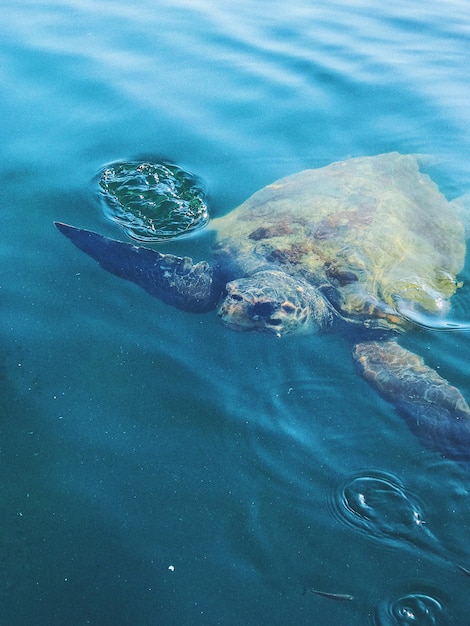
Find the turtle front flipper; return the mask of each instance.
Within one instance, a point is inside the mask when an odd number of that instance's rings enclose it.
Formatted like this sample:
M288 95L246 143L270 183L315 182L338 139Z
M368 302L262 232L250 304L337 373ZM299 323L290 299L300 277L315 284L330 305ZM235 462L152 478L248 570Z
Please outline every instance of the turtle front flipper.
M398 413L404 417L410 429L426 446L439 452L449 458L462 461L470 461L470 409L461 393L427 365L416 355L398 345L394 340L387 342L366 342L357 344L354 348L353 355L361 375L378 390L383 397L394 405Z
M56 227L81 250L97 261L101 267L115 275L135 283L152 295L171 305L183 310L193 312L202 312L214 309L218 301L221 289L218 283L216 272L208 262L204 261L195 264L188 256L183 258L107 238L94 232L55 222Z

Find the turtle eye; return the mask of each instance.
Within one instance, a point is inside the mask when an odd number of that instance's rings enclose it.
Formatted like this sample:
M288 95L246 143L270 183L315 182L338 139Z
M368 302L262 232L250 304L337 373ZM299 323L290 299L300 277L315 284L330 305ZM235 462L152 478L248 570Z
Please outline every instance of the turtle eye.
M281 309L285 312L289 314L291 314L295 312L296 308L293 304L287 301L281 305Z
M242 301L243 299L244 298L240 295L235 293L236 294L230 294L230 297L234 300L238 302Z
M272 302L266 301L268 302L256 302L252 307L252 315L260 316L266 319L275 311L275 306Z
M266 323L270 325L277 326L282 324L281 320L276 318L271 318L266 320Z

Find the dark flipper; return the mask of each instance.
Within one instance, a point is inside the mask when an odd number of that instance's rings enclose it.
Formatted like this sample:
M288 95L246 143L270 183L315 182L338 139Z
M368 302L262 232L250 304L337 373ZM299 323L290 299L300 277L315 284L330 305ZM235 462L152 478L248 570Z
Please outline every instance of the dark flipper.
M208 263L203 261L196 264L188 257L183 258L167 254L162 254L153 250L110 239L93 232L56 222L56 227L81 250L97 261L103 268L119 277L132 281L154 296L169 304L186 311L195 312L203 312L215 308L221 291L214 268Z
M421 358L392 341L390 342L368 342L357 344L354 349L353 355L359 370L364 378L374 386L385 399L392 403L407 422L411 430L427 446L452 459L470 461L470 409L461 393L424 363Z

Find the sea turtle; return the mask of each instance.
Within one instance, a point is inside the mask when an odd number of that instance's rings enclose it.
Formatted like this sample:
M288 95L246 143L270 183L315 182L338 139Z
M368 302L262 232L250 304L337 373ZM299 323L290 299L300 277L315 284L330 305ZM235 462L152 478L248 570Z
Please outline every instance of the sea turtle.
M470 460L470 409L461 393L416 356L396 343L399 333L419 324L444 326L449 300L458 287L457 276L464 264L465 238L458 208L444 197L429 176L421 172L415 156L391 153L368 157L359 157L290 175L258 191L235 210L211 223L218 233L212 260L199 262L109 239L93 232L57 222L58 229L109 272L138 284L152 295L169 304L189 312L205 312L216 308L222 323L235 330L255 330L277 336L289 333L342 330L354 339L353 356L360 373L392 404L426 445L454 459Z

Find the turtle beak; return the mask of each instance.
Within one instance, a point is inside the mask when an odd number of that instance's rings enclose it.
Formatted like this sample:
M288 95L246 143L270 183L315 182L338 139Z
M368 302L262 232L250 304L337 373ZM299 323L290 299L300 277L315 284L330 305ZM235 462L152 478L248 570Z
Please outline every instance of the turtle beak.
M256 323L256 330L273 334L280 336L280 327L282 323L281 319L272 316L278 310L278 306L272 302L268 301L263 302L258 302L250 306L247 312L249 317Z
M234 330L245 331L254 331L263 332L280 336L280 330L281 320L271 316L278 310L276 305L269 301L265 301L250 303L245 300L240 301L227 298L221 303L218 311L218 315L222 322L228 327Z

